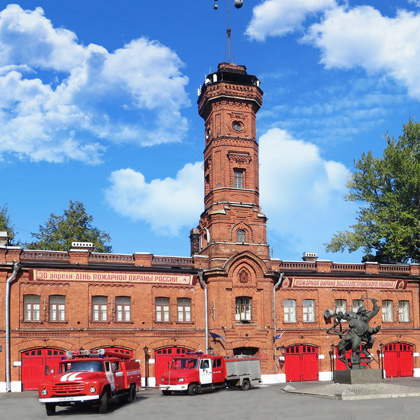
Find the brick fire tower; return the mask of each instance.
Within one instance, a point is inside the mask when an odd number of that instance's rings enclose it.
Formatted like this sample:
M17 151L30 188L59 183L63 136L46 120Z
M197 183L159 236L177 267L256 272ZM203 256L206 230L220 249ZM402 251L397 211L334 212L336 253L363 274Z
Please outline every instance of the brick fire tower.
M193 229L191 238L192 252L214 258L227 258L241 252L248 251L264 260L269 259L269 249L266 238L266 216L262 213L259 203L259 171L258 146L256 138L256 115L262 104L263 93L259 86L260 82L255 76L247 74L245 66L228 63L223 63L218 65L218 71L208 76L201 90L198 102L198 110L205 123L204 177L205 181L205 209L201 216L198 229Z

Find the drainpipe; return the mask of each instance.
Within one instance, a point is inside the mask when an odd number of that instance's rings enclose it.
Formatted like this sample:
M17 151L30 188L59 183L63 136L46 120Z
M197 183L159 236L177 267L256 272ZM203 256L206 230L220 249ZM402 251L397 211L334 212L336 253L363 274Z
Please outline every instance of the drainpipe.
M275 363L276 373L278 373L277 351L276 338L277 334L276 315L276 290L280 285L282 281L285 272L281 272L278 280L274 287L273 292L273 311L274 331L274 349Z
M209 344L209 340L208 336L209 336L208 315L208 303L207 286L205 282L204 283L203 274L205 273L201 269L198 273L199 280L204 289L205 309L205 341L206 353L208 353Z
M5 307L5 332L6 336L5 345L5 353L6 381L6 393L11 391L10 364L10 288L11 282L15 279L18 272L22 265L21 263L16 263L16 261L13 261L13 271L11 275L6 282Z

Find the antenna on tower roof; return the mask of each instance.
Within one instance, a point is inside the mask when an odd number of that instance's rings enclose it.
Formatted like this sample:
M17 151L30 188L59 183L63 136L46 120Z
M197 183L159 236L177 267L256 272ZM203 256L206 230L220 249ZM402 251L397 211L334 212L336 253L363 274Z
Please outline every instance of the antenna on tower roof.
M231 42L231 35L232 31L230 27L230 14L229 1L231 0L227 0L227 28L226 32L227 36L227 44L226 48L227 56L227 60L230 64L231 62L232 47ZM235 8L240 9L243 5L243 0L234 0L234 4ZM218 11L218 0L214 0L214 9Z

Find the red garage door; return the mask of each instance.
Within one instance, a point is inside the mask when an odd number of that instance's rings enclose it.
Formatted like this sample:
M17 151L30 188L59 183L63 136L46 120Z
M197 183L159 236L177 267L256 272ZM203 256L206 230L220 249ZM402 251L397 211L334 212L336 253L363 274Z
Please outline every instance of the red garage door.
M285 365L286 381L313 381L318 380L318 375L319 371L318 364L318 352L317 347L305 345L299 345L295 346L287 347L285 354Z
M53 369L57 370L61 360L65 355L65 351L63 350L43 348L44 349L35 349L23 352L22 353L22 380L23 390L36 390L38 387L38 383L44 380L50 370Z
M387 378L398 377L409 377L413 376L413 346L408 344L402 343L392 343L384 346L384 361L383 359L385 373Z
M155 363L155 371L156 385L159 385L162 374L167 371L172 361L173 357L178 356L176 355L184 354L192 350L187 349L179 347L168 347L154 351Z
M121 353L121 354L130 356L132 359L133 355L133 350L123 348L115 347L100 347L98 348L103 348L104 350L108 350L112 351L116 353Z

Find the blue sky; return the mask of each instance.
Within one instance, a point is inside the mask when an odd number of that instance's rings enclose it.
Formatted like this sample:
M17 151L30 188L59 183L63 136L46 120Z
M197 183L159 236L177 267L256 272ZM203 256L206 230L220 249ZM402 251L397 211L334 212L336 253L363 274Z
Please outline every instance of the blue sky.
M71 199L83 202L96 227L109 233L114 253L150 252L156 255L189 256L189 230L197 226L203 207L202 155L204 147L203 122L196 111L197 91L207 74L228 58L226 50L227 0L219 0L219 10L213 10L214 0L117 0L74 0L70 2L51 0L0 3L0 179L0 206L6 203L19 240L29 242L51 213L61 215ZM355 220L357 204L345 202L346 180L353 170L353 161L369 150L380 156L385 146L384 135L399 136L408 118L420 119L420 0L373 1L307 0L245 0L242 9L233 8L233 0L229 0L232 35L232 62L246 65L249 73L259 76L264 94L264 105L258 114L257 129L260 148L260 202L268 219L268 240L274 257L284 260L300 260L304 252L317 252L320 258L341 262L360 262L362 253L327 254L323 247L336 231L348 228Z

